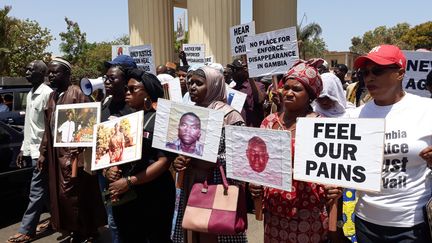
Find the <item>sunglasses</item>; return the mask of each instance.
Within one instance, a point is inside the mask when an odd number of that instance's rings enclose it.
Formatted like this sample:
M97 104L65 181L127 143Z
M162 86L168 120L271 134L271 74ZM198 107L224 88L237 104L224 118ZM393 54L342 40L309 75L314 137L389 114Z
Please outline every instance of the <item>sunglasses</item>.
M372 74L375 76L379 76L383 75L386 71L393 69L400 69L400 67L396 66L374 66L374 67L368 70L366 69L361 69L358 71L358 75L364 77L369 76L367 75Z
M128 91L132 94L137 92L143 89L143 87L139 86L124 86L124 88L125 92L129 92Z

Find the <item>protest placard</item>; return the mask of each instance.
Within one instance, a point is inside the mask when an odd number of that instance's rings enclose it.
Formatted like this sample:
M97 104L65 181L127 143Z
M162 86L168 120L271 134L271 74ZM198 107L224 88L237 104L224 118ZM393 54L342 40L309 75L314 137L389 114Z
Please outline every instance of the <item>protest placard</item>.
M151 44L146 44L148 45L133 46L129 47L129 51L130 55L134 60L137 65L137 67L145 71L153 74L156 75L156 71L154 61L153 49Z
M93 126L100 122L101 104L98 102L92 102L90 103L66 104L56 106L55 117L54 143L54 147L92 147L94 141L93 132Z
M189 65L200 64L204 64L205 62L205 45L203 44L183 44L183 48L182 48L185 53L187 61Z
M231 50L232 56L238 56L244 54L246 54L246 46L245 37L255 35L255 22L253 21L248 23L231 27L230 30Z
M225 126L226 160L227 177L283 190L287 191L291 191L292 179L291 142L291 137L290 132L286 131L234 126Z
M173 102L163 99L158 99L158 106L156 116L156 124L153 139L153 147L175 153L215 163L217 158L222 127L224 116L224 112L196 106Z
M183 99L181 89L180 80L177 76L177 78L173 78L169 80L163 81L161 83L163 87L165 95L166 94L168 94L168 96L164 98L166 98L172 101L177 102L183 102Z
M205 63L213 63L214 61L214 57L212 56L208 56L206 57L205 58Z
M247 97L247 94L244 93L233 89L227 86L226 91L227 89L227 104L234 108L235 109L239 112L243 111L242 110Z
M186 30L186 20L185 22L186 16L186 11L183 10L183 13L182 13L177 16L176 25L176 40L179 41L184 40L186 35L185 36Z
M134 113L94 125L94 137L98 139L93 142L91 170L96 170L130 162L140 160L142 155L142 147L143 127L144 111L139 111Z
M427 74L432 71L432 52L407 51L403 51L405 55L407 60L407 64L405 76L402 84L405 91L421 96L426 97L430 97L430 93L425 86Z
M116 58L117 56L122 55L129 55L129 45L112 45L112 60Z
M247 59L249 74L250 77L256 77L286 73L291 66L299 59L296 31L296 27L287 28L246 37Z
M367 191L380 191L382 181L381 174L383 166L384 138L384 133L385 119L355 119L321 118L298 118L296 128L294 167L294 180L314 182L321 184L333 185Z

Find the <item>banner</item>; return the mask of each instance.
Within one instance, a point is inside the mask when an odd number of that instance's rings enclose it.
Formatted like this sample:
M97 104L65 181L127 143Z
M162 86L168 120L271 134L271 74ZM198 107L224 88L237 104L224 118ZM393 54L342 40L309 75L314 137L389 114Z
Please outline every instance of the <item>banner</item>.
M131 57L133 58L137 65L137 67L145 71L153 74L156 75L156 71L154 61L153 51L151 43L146 45L134 46L129 47L129 52Z
M296 126L294 169L294 179L328 185L332 185L361 190L377 192L381 190L384 146L384 133L385 119L353 119L331 118L298 118Z
M238 56L244 54L246 54L246 48L245 37L250 36L254 36L255 34L255 23L253 20L252 22L244 24L231 27L230 30L231 50L232 56Z
M427 74L432 71L432 52L407 51L403 51L405 55L407 60L407 64L406 73L404 79L402 83L404 90L410 93L429 98L431 95L429 91L428 91L425 86Z
M187 61L190 66L196 64L204 64L205 62L205 45L203 44L183 44L183 51L185 52Z
M234 179L280 189L287 191L291 191L292 182L291 139L290 132L286 131L234 126L225 126L226 156L226 161L227 177Z
M219 149L219 145L224 116L224 112L196 106L173 102L163 99L158 99L158 104L156 116L156 121L152 146L159 149L211 162L216 162Z
M112 60L116 58L117 56L122 55L129 55L129 45L112 45Z
M287 28L246 37L247 59L249 74L250 77L256 77L286 73L299 58L298 48L297 44L296 27Z

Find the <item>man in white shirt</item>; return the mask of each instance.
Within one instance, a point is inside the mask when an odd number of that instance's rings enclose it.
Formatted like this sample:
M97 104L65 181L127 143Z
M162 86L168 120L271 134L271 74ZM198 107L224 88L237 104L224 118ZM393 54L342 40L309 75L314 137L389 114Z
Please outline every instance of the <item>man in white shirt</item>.
M61 142L64 143L68 143L73 141L73 135L75 131L75 123L76 122L72 121L72 111L68 110L66 112L67 120L58 128L58 132L61 133Z
M42 60L35 60L28 64L26 68L26 78L33 86L27 96L27 102L24 131L24 138L20 153L17 157L16 163L20 167L31 166L35 166L40 155L39 148L43 135L45 125L44 122L44 107L45 107L52 89L45 84L43 82L47 72L47 66ZM48 186L47 170L40 171L36 166L33 173L30 189L30 193L29 197L30 201L22 219L18 234L10 237L8 241L17 242L33 239L36 233L36 228L39 221L40 215L43 211L45 206L49 210Z

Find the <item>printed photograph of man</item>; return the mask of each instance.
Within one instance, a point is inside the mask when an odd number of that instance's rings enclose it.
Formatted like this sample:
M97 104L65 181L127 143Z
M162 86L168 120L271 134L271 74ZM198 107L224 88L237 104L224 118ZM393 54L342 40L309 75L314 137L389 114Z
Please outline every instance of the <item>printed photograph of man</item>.
M172 149L183 152L193 154L200 156L204 155L203 154L204 146L199 140L201 136L201 121L199 117L195 113L191 112L187 112L181 116L178 127L178 138L171 142L166 142L166 148Z
M265 170L266 167L269 159L269 155L267 151L267 147L265 141L259 137L255 136L250 139L248 143L248 147L246 151L246 155L249 162L249 164L253 171L260 173Z
M64 122L62 124L58 129L57 131L61 134L61 141L62 143L66 143L73 142L74 138L73 136L75 131L75 123L73 120L72 122L73 114L72 110L66 110L66 116L67 120Z
M123 152L125 147L125 139L124 134L120 131L120 127L118 123L117 122L114 126L114 133L110 139L109 144L109 151L110 163L113 163L121 161L123 156Z

